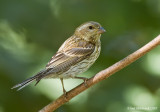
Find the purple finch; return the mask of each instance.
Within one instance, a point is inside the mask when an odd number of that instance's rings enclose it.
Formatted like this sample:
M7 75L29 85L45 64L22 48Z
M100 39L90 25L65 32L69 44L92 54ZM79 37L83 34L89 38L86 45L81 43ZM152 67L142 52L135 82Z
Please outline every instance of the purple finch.
M21 83L18 84L13 87L12 88L12 89L17 88L19 90L23 88L29 84L34 81L36 81L36 82L35 86L41 79L50 78L60 78L62 85L64 94L66 94L66 91L64 87L63 80L63 79L70 78L82 79L85 81L88 79L84 77L77 77L77 75L84 72L89 69L90 66L95 62L98 57L100 53L101 48L101 44L100 40L101 34L105 32L105 30L100 24L96 22L90 21L91 22L87 22L81 25L77 28L76 29L73 35L64 42L57 52L51 59L46 66L46 68L42 70L38 73L32 77L29 78Z

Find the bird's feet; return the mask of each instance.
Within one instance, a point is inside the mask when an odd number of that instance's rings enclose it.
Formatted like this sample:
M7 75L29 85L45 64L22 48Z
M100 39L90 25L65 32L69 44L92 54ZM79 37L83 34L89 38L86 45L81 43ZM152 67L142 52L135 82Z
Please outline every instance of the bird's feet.
M84 79L84 83L85 87L88 87L87 82L88 78L84 78L83 81Z
M73 78L80 79L84 80L84 83L85 87L88 87L87 82L88 78L84 77L75 77Z
M67 96L67 92L64 88L63 90L63 94L65 98L66 101L68 101Z

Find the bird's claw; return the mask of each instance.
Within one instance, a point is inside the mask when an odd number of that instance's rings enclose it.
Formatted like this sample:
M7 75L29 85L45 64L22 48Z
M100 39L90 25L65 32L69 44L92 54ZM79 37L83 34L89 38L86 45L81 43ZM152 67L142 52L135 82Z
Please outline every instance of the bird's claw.
M87 82L88 78L86 78L85 77L84 82L85 87L88 87Z
M63 94L64 95L66 102L67 100L67 93L64 89Z

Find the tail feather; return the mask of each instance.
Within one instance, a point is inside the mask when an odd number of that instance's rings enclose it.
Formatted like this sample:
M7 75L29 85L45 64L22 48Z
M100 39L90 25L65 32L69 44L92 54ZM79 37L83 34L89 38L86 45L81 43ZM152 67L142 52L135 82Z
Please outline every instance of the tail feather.
M31 77L28 79L27 79L21 83L20 83L16 85L11 88L12 89L18 88L17 91L18 91L25 87L31 83L36 80L38 82L36 84L42 79L44 75L46 70L43 70L41 71L37 74L35 76Z
M28 85L36 79L36 77L32 77L24 81L23 82L16 85L11 88L11 89L18 88L17 91L21 90L23 88Z

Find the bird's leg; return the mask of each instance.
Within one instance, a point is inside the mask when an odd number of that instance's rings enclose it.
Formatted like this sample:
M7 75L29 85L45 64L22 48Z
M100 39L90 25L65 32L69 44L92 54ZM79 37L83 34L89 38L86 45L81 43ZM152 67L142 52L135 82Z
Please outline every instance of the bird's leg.
M84 77L80 77L74 76L76 77L72 77L76 79L80 79L84 80L84 84L87 88L87 83L86 83L88 79L89 78Z
M67 93L64 87L63 78L60 78L63 90L63 92L66 98L67 94Z

